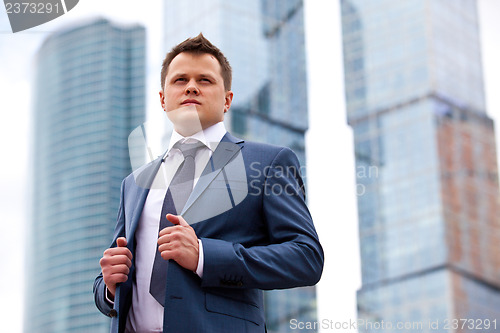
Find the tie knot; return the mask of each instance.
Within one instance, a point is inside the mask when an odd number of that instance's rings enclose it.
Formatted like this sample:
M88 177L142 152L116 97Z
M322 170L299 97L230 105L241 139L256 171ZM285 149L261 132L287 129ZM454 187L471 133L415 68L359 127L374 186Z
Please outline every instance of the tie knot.
M183 155L185 159L189 156L194 158L196 153L199 148L203 147L203 144L199 141L194 142L196 143L179 143L176 145L179 150L181 150L181 151Z

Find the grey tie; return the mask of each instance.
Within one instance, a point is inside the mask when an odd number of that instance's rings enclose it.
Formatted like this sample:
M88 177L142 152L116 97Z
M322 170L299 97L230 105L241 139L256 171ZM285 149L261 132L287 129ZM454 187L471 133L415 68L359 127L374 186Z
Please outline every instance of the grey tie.
M197 143L187 144L179 144L178 147L181 151L184 157L184 161L179 168L172 180L169 187L172 195L174 204L177 212L180 213L184 207L193 189L195 169L195 154L202 144L198 141Z
M176 148L180 149L184 156L184 160L173 177L165 197L160 218L159 231L172 224L165 218L168 213L176 215L182 211L193 189L195 169L195 155L198 149L204 145L200 142L190 144L176 144ZM162 258L160 253L157 249L155 256L151 277L150 286L150 293L160 304L164 306L168 262Z

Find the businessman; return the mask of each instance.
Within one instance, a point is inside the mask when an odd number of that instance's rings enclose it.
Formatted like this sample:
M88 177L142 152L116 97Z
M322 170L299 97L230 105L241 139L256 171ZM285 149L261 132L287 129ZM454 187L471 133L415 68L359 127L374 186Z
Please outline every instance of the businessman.
M160 99L162 107L174 127L167 152L127 177L122 183L120 206L113 241L100 260L101 273L94 282L94 298L99 311L112 318L110 332L265 332L262 290L290 288L317 284L321 276L324 257L310 214L305 203L305 194L298 161L294 153L287 148L241 140L226 131L223 121L225 113L229 111L233 96L231 89L231 67L222 52L201 34L177 45L167 54L162 66Z

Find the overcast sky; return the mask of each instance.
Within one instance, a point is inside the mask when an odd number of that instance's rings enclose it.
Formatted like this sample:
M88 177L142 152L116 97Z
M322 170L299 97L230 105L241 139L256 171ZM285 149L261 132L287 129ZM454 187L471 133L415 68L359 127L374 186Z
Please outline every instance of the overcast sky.
M307 168L309 205L325 251L326 260L323 277L318 286L318 303L319 317L339 322L347 322L356 318L355 305L355 292L360 287L359 259L352 133L346 124L344 103L339 10L337 0L305 0L308 68L310 127L307 137ZM23 273L24 241L27 230L26 222L29 213L30 187L27 171L28 162L32 162L30 151L30 123L33 56L42 41L50 32L84 18L100 15L121 22L139 22L147 26L148 44L148 73L153 73L147 84L147 104L148 114L159 112L157 77L163 49L161 42L161 0L136 1L128 0L82 0L73 10L51 22L24 32L12 34L5 11L0 9L0 117L0 146L2 157L0 181L0 260L2 267L0 278L0 325L5 332L21 332L22 322L24 277ZM486 87L487 111L498 123L500 108L500 71L498 63L500 56L500 0L479 0L484 75ZM324 157L325 140L328 140L328 157Z

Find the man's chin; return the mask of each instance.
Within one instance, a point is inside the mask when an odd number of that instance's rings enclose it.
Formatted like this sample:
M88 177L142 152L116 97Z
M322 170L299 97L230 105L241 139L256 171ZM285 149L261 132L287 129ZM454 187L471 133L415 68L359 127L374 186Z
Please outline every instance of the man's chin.
M184 136L189 136L201 131L203 129L201 123L200 118L195 105L190 105L166 112L169 119L173 124L176 131L180 134Z

